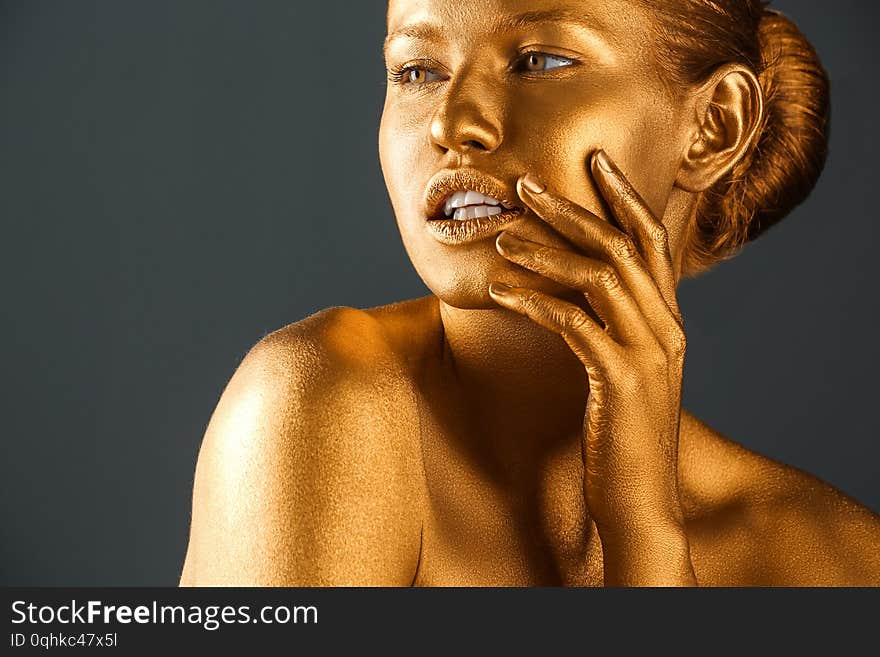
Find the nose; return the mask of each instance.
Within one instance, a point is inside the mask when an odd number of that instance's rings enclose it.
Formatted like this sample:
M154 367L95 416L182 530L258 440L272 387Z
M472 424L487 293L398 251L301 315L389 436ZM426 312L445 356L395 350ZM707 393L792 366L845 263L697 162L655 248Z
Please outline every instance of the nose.
M443 100L436 110L430 125L432 143L437 150L444 154L450 150L460 153L493 152L499 147L502 141L501 102L492 91L493 84L488 81L481 81L476 77L466 78L462 75L448 85Z

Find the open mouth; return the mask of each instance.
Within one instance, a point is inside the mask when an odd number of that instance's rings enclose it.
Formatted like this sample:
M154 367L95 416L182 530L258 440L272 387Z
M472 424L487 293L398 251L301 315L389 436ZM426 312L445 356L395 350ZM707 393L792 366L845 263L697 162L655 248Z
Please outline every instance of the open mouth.
M425 198L426 216L427 220L444 220L467 221L489 217L495 217L506 212L523 209L516 207L516 192L493 177L473 169L463 168L438 172L428 185Z
M470 189L454 191L445 201L442 209L443 214L441 218L452 219L458 221L465 221L485 217L500 215L506 210L510 210L514 208L493 197Z
M442 243L449 245L463 244L490 238L514 221L525 215L525 208L517 205L513 199L517 198L514 191L493 177L474 169L464 168L439 172L431 181L426 191L425 207L426 227L429 234Z

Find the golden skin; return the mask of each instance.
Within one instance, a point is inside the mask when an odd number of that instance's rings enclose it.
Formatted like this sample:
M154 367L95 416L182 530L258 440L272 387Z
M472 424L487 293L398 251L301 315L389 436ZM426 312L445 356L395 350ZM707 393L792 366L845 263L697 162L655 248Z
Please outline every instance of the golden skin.
M699 194L732 167L749 147L763 110L760 90L751 71L728 66L699 88L676 94L667 88L646 52L652 17L628 1L493 1L466 6L454 0L392 0L388 13L387 65L392 72L380 132L380 153L386 182L407 252L433 295L367 311L331 308L267 336L251 350L226 388L206 432L196 472L192 528L181 584L356 585L880 585L880 518L822 481L737 446L680 408L681 374L686 341L675 298L684 230ZM497 180L527 213L498 235L467 244L445 245L426 232L425 190L437 172L473 169ZM565 59L576 64L547 68L548 57Z

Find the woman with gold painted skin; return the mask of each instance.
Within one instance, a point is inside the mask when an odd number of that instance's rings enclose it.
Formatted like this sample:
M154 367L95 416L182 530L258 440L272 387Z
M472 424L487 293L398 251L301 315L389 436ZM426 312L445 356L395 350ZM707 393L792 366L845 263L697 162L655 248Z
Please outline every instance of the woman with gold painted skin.
M251 350L227 386L206 432L197 466L190 541L181 584L201 585L880 585L880 517L819 479L744 449L680 408L685 329L676 301L676 283L723 260L782 217L809 193L825 161L828 108L827 78L813 50L790 20L750 0L391 0L385 49L390 81L379 135L384 177L407 252L433 295L373 309L332 308L268 335Z

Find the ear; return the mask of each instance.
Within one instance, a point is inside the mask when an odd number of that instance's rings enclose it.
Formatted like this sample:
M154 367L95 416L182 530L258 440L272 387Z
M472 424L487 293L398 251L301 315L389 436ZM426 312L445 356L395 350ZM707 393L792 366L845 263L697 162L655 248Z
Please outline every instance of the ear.
M699 193L708 189L729 172L747 153L763 120L764 112L763 94L758 80L754 73L744 66L731 64L721 67L693 95L696 129L684 154L676 185L689 192Z

